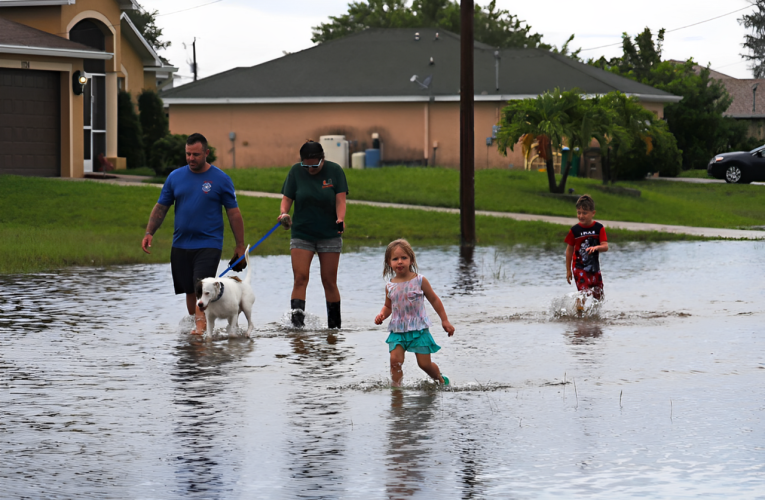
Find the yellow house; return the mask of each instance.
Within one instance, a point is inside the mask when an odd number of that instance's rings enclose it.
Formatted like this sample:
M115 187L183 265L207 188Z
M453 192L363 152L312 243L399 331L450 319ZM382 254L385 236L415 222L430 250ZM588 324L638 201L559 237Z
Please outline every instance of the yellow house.
M128 91L135 97L144 89L156 90L156 73L178 71L163 62L130 20L125 11L139 8L133 0L3 0L0 4L0 174L78 177L100 170L104 158L118 168L125 167L124 158L118 157L117 138L117 98L119 88Z

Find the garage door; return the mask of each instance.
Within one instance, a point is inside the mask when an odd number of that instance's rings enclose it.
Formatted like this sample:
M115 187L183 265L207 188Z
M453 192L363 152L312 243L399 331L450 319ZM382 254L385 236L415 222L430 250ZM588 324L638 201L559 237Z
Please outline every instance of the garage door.
M0 68L0 174L12 174L32 176L60 176L60 77L58 72L51 72Z

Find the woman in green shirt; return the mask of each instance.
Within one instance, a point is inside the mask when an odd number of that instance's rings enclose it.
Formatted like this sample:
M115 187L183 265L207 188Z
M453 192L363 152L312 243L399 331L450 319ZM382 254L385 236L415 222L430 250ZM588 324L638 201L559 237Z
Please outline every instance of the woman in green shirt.
M318 143L309 140L300 149L301 162L292 166L282 188L282 199L279 220L287 216L294 202L290 245L294 282L291 298L292 322L295 327L304 327L306 290L309 279L310 266L315 252L319 257L322 282L325 292L329 328L341 328L340 294L337 285L337 273L342 245L342 235L345 229L346 201L348 190L345 174L340 166L335 163L326 161L322 146Z

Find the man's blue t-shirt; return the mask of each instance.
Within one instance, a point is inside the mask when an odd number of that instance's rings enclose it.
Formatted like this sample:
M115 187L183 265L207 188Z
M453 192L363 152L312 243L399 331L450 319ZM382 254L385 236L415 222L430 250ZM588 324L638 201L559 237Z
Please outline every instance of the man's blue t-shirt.
M173 247L183 249L217 248L222 250L224 227L221 206L229 209L238 207L233 183L228 175L213 165L205 173L195 173L187 166L172 171L163 186L158 203L168 207L175 204L175 223Z

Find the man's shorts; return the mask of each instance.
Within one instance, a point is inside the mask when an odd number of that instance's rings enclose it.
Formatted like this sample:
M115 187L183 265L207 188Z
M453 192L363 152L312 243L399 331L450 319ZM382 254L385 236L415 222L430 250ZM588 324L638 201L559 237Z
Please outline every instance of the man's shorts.
M171 250L171 267L175 291L176 294L189 294L196 293L195 286L198 280L210 277L215 277L219 263L221 258L222 250L214 248L190 249L182 249L173 247Z
M341 253L343 244L342 237L336 237L338 238L325 239L314 241L310 241L302 239L292 238L290 241L290 249L299 249L311 251L317 253Z
M585 271L581 269L573 269L573 274L578 291L590 291L595 299L599 300L602 298L603 290L603 284L601 272L591 273Z

